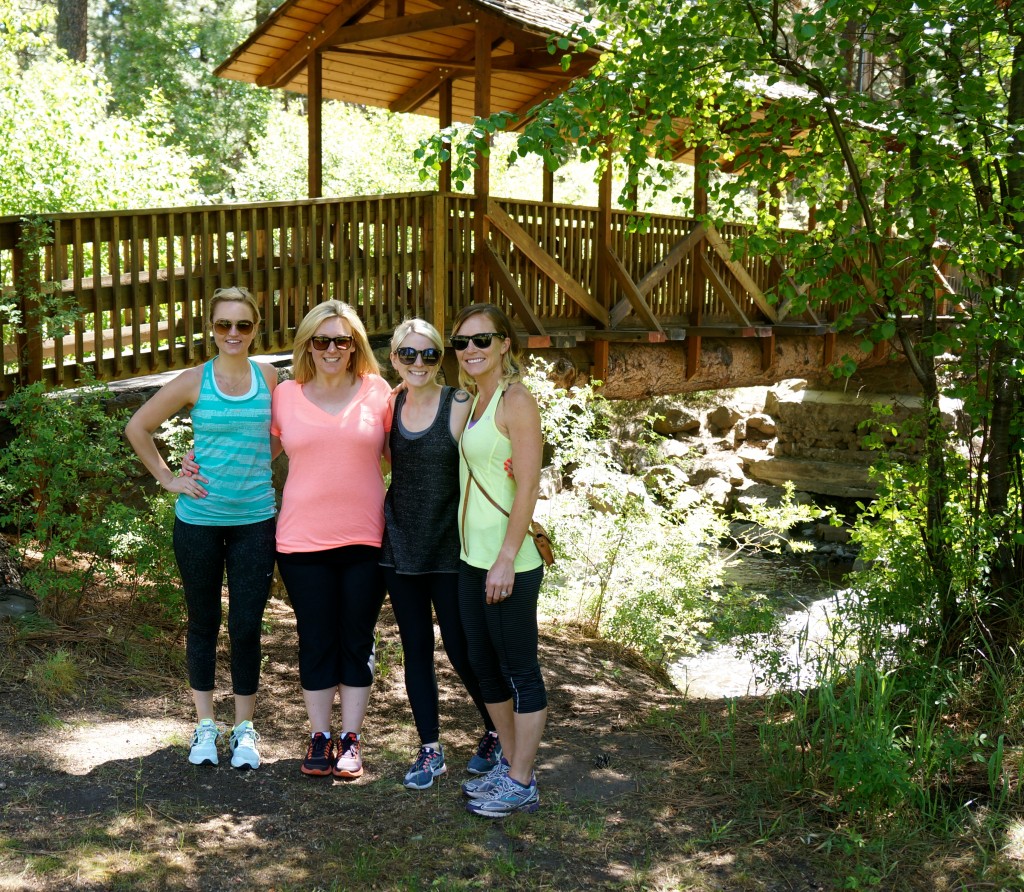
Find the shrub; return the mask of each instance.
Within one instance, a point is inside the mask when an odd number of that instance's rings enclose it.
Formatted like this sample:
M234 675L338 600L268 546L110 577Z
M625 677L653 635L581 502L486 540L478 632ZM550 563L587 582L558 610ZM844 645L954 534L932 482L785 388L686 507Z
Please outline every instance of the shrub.
M173 569L167 500L138 498L134 481L135 457L121 435L125 420L124 411L108 412L108 389L90 382L74 393L47 394L40 383L16 390L2 411L16 434L0 457L0 525L15 534L23 560L33 549L40 553L34 567L25 575L24 584L38 596L47 615L69 621L79 613L91 588L100 581L126 585L137 595L144 577L164 585L156 590L167 600L177 597L166 583Z

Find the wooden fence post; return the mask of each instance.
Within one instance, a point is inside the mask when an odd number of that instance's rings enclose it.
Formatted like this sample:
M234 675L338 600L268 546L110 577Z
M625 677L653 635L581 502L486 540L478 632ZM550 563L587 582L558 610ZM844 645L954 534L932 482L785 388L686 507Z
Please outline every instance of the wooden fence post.
M15 339L21 361L19 378L22 385L34 383L43 379L43 344L40 257L36 238L27 237L25 220L16 223L16 246L12 253L12 269L14 286L21 316L21 330Z

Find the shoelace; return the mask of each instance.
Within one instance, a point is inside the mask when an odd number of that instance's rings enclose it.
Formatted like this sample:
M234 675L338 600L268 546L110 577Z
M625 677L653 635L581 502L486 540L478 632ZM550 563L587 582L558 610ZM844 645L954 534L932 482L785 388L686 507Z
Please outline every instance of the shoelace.
M357 756L359 752L359 742L355 735L350 732L341 740L341 751L340 755L344 756L348 755Z
M196 728L195 733L196 744L204 744L218 741L222 733L214 726L209 725L201 725Z
M323 734L316 734L311 740L307 755L307 759L320 758L324 758L329 741Z
M491 760L499 742L498 738L486 731L478 745L477 755L482 759Z
M426 769L435 761L440 761L441 755L439 752L425 748L421 748L413 767L413 771L421 771Z
M248 727L235 735L235 747L239 747L254 748L256 743L260 738L259 734L253 727Z

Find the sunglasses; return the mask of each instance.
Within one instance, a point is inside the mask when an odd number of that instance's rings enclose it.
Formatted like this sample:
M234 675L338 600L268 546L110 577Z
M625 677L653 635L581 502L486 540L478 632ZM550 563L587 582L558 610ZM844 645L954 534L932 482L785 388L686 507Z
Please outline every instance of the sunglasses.
M449 338L450 344L456 351L463 351L468 347L470 340L479 349L485 349L489 347L494 337L504 339L506 335L496 332L485 332L468 336L464 335L453 335Z
M255 323L250 320L240 320L236 321L224 320L217 320L212 323L215 331L219 334L228 334L233 327L241 334L245 335L251 333L255 327Z
M341 336L331 337L323 335L315 335L310 338L310 342L313 348L318 351L326 351L332 343L341 351L349 350L352 346L354 340L352 336Z
M438 364L442 356L442 351L434 347L417 350L411 347L400 347L395 350L395 354L401 363L405 365L414 365L417 356L421 357L424 365L433 366Z

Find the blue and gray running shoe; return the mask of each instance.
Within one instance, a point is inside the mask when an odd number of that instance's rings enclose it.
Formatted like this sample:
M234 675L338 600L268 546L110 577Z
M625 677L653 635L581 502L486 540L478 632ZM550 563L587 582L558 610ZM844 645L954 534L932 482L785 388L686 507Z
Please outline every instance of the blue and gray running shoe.
M500 761L502 754L502 748L496 733L485 731L478 744L477 750L468 764L467 769L468 773L476 775L484 775L489 773Z
M467 810L471 813L491 818L502 818L518 812L532 813L538 810L540 799L535 777L531 779L531 783L525 787L506 775L499 779L490 795L484 798L472 799L466 803Z
M426 789L432 786L435 778L446 773L447 769L444 759L443 750L437 751L427 747L421 747L413 764L405 775L404 785L411 789Z
M464 796L471 799L485 798L492 793L499 780L507 775L511 765L502 757L487 775L464 782L461 786Z

